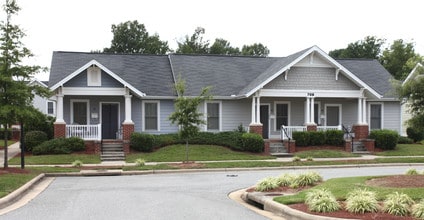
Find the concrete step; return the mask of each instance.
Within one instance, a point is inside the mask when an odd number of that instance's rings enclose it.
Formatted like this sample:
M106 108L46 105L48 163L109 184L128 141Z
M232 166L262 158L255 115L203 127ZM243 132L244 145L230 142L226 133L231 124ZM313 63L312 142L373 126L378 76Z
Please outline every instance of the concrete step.
M102 145L101 161L125 161L125 155L122 142L115 142L112 141L108 142L104 142Z
M367 149L366 149L361 141L354 141L353 144L353 151L356 152L360 152L367 151Z

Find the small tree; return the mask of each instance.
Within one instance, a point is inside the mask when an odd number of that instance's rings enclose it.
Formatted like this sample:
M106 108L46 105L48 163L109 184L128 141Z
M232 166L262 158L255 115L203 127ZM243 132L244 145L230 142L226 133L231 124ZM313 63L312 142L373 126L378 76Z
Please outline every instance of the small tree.
M211 98L209 94L209 87L203 88L200 95L196 97L190 97L184 96L185 90L185 81L181 79L181 75L175 85L175 86L178 97L175 102L175 110L169 117L169 118L173 124L177 124L179 127L179 134L182 139L185 140L186 146L186 156L185 160L188 162L189 149L188 140L199 132L199 125L205 124L205 122L202 118L203 114L198 111L198 107L200 103Z

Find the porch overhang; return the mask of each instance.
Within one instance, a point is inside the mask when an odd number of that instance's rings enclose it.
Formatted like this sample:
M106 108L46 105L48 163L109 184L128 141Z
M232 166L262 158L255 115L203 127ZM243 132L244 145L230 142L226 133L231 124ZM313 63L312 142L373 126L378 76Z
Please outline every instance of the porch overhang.
M95 87L96 88L90 87L62 87L62 94L65 95L78 95L83 96L87 95L94 96L123 96L127 94L127 89L125 88L115 88Z
M259 92L259 96L264 97L303 97L312 96L316 98L358 98L363 97L363 91L359 90L292 90L272 89L261 89Z

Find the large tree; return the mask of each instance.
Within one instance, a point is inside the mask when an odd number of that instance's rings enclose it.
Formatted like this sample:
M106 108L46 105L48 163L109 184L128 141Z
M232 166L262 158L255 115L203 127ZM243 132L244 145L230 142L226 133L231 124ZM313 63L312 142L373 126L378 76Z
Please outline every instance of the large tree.
M380 61L385 68L393 75L395 79L400 80L405 79L407 75L411 72L416 63L420 61L421 59L420 55L416 53L414 47L414 43L409 42L405 42L401 39L399 39L394 41L392 45L384 50Z
M46 69L39 66L31 66L22 64L22 60L33 56L30 50L24 46L21 40L26 35L18 26L11 23L12 16L17 14L20 9L15 0L6 0L6 4L2 6L6 16L6 20L1 22L0 27L0 50L1 52L0 63L0 123L4 127L5 141L4 168L8 168L7 143L8 136L7 133L7 128L12 124L23 121L31 115L31 111L27 108L30 106L35 93L44 96L48 96L48 90L36 85L28 85L28 81L37 73Z
M153 54L165 54L171 51L168 45L168 41L161 41L158 34L150 35L143 24L141 24L136 20L134 21L128 21L121 23L117 25L113 24L111 30L112 28L113 37L110 48L104 48L103 52L114 53L130 53Z
M237 47L233 47L231 46L229 41L226 40L221 38L217 38L209 49L209 53L212 54L232 55L239 55L240 53L240 49Z
M268 48L264 45L261 43L255 43L251 45L245 45L242 47L241 54L247 56L255 56L266 57L268 56L270 52Z
M185 54L208 54L209 52L209 41L204 41L203 36L205 33L205 29L201 27L197 27L194 33L190 36L186 35L184 41L180 42L177 42L178 46L176 53Z
M379 59L379 58L381 54L382 47L386 40L378 38L374 36L368 36L361 40L357 41L353 43L349 43L347 47L348 48L333 50L329 52L329 55L334 58L360 58Z
M201 103L211 98L209 94L209 87L203 88L199 96L195 97L191 97L185 96L185 81L179 76L178 80L175 87L177 92L178 96L175 102L175 111L168 117L173 124L177 124L179 127L179 134L182 139L186 141L186 156L185 161L188 162L189 152L189 146L188 142L189 138L193 136L199 132L199 126L206 123L202 118L203 114L198 111L198 108Z

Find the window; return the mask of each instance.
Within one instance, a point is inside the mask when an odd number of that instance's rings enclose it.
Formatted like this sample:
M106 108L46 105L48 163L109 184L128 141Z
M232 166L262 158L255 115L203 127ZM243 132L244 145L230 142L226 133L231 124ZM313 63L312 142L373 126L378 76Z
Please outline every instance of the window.
M101 69L95 66L94 66L87 68L87 85L90 86L101 86Z
M207 103L207 107L206 111L207 117L207 130L220 130L220 103Z
M370 104L370 129L372 130L377 129L381 129L382 127L382 105L380 104Z
M285 104L279 103L277 104L276 105L276 130L280 130L282 125L283 125L287 126L289 123L289 107L288 103L283 103Z
M72 101L72 114L73 118L72 122L73 124L86 125L88 124L88 102L82 101Z
M52 115L54 114L54 102L50 101L48 101L47 104L47 114Z
M157 102L145 102L144 105L144 130L159 130L159 113L158 115L159 109L159 103Z

